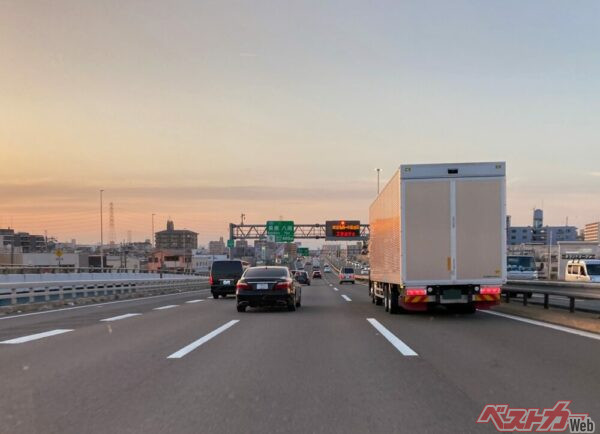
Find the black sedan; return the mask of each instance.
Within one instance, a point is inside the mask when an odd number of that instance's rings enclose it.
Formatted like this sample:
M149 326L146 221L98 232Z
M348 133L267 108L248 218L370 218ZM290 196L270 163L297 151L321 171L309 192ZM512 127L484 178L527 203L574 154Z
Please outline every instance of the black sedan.
M246 270L236 285L237 308L238 312L244 312L248 306L252 307L275 306L287 307L288 311L295 311L301 304L301 286L296 283L287 267L270 266L262 267L251 267Z

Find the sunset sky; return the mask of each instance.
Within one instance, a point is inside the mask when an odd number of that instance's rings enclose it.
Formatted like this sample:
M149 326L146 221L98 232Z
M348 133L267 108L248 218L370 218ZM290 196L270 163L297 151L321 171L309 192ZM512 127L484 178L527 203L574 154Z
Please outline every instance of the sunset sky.
M253 224L281 217L305 224L339 218L368 220L368 207L376 192L376 167L382 168L382 183L403 163L482 161L507 161L508 209L514 224L530 224L532 207L544 207L546 223L582 225L600 218L600 2L594 1L223 1L66 1L0 0L0 226L85 242L99 242L99 189L105 189L105 238L108 231L108 202L114 202L118 242L131 230L136 241L151 237L151 214L155 212L157 231L170 215L177 226L198 231L201 244L227 234L228 222L238 222L242 211Z

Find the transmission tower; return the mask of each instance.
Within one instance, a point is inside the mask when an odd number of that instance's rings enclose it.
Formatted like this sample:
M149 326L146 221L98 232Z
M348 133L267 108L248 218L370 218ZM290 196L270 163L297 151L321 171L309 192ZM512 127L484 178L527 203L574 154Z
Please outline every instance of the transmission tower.
M112 202L110 202L109 207L109 243L111 247L115 247L116 237L115 223L114 216L114 207Z

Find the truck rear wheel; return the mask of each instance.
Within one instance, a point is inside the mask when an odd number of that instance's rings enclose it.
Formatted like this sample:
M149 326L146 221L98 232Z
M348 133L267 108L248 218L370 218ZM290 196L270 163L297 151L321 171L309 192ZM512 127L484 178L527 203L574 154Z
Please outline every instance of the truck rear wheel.
M389 306L389 313L392 314L396 314L400 312L400 307L398 303L398 294L396 291L392 290L389 294L388 300Z

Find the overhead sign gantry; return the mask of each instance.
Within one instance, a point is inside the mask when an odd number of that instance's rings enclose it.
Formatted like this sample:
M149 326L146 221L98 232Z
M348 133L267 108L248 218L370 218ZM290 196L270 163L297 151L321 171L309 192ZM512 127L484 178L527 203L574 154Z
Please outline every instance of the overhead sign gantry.
M230 231L229 236L229 240L240 239L247 240L251 239L262 240L271 240L277 242L291 242L297 239L324 239L328 241L368 241L369 237L369 224L361 224L359 220L336 220L334 221L328 221L324 224L296 224L292 221L269 221L264 224L238 224L230 223L229 227Z

